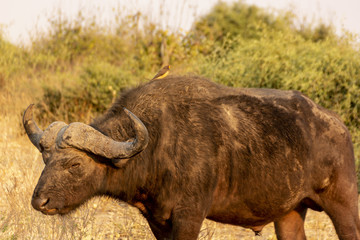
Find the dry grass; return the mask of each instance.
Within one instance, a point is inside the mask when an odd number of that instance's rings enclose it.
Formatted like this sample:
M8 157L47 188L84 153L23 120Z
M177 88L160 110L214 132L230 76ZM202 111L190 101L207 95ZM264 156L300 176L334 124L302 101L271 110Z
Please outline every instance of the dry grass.
M41 156L37 150L31 144L26 137L21 134L20 116L14 117L1 116L0 121L0 128L5 130L0 141L0 229L0 239L154 239L150 229L145 221L136 209L125 204L106 198L95 198L67 217L54 216L46 216L32 209L30 202L33 189L43 168ZM276 239L272 223L265 227L261 237L255 237L252 231L244 228L221 224L206 220L203 225L199 239ZM331 222L325 214L309 211L306 222L306 232L309 239L338 239Z

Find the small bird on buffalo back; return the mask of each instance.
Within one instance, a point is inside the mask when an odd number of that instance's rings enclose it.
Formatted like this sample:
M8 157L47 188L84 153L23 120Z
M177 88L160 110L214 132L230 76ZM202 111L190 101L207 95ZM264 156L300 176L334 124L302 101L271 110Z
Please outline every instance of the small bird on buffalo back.
M165 78L169 73L170 65L167 65L165 66L154 76L152 80Z

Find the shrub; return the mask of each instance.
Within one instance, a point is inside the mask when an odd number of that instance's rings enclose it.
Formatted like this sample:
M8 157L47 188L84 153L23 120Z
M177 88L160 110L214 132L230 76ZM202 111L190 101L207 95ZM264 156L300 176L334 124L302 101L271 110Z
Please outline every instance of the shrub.
M128 87L137 83L137 81L134 77L131 72L105 62L91 62L84 65L78 79L75 79L66 85L59 88L49 85L43 85L44 94L39 105L41 118L49 121L54 121L59 118L69 122L82 120L87 122L93 116L105 111L116 97L117 93Z

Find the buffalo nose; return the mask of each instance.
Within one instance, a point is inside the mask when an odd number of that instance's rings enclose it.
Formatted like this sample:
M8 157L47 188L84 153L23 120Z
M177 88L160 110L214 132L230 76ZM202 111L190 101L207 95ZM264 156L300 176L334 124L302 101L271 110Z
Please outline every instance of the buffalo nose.
M38 197L34 198L33 196L31 203L34 209L38 210L40 211L45 209L47 204L48 204L50 199L48 198L42 198Z

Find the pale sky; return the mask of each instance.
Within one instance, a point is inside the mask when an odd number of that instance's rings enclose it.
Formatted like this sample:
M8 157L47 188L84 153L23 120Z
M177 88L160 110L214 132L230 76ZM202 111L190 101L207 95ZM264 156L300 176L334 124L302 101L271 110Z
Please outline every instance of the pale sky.
M60 9L69 16L74 16L81 10L85 16L87 12L96 14L97 19L105 23L114 17L114 8L122 11L124 15L140 11L154 21L158 21L164 26L168 26L174 30L181 28L185 30L189 29L196 16L206 14L218 0L108 0L0 0L0 26L3 30L7 39L14 43L28 42L29 37L29 33L35 34L35 27L45 31L48 26L48 19L54 16L55 9ZM309 21L314 19L326 22L332 22L340 35L342 28L360 35L360 0L270 0L243 0L247 3L271 9L290 9L302 19L304 16ZM157 19L162 9L162 19ZM226 2L233 2L233 0L226 0Z

